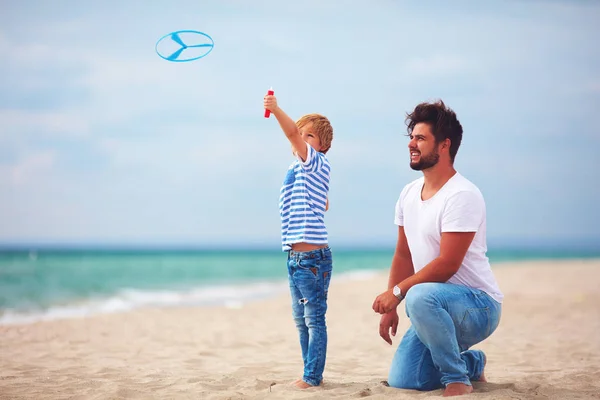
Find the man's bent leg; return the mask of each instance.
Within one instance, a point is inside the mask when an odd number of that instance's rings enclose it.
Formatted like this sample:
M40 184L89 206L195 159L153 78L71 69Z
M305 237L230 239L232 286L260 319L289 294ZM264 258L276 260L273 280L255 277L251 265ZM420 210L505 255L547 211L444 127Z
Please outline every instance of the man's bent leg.
M479 381L484 371L486 357L484 352L480 350L469 350L461 353L461 357L465 363L467 367L468 372L468 376L471 382L475 381Z
M405 334L396 352L391 365L388 378L388 384L392 387L406 389L413 389L423 391L435 390L443 387L441 380L442 375L433 362L431 354L429 350L419 339L413 326L411 326ZM462 353L460 356L467 366L468 376L471 381L478 381L483 370L485 360L485 356L483 352L479 350L470 350Z
M442 387L441 380L441 374L434 364L429 349L421 342L416 333L414 326L411 326L407 331L402 339L393 359L388 378L388 384L392 387L405 389L428 390L434 390Z
M451 383L460 383L471 386L471 379L476 380L480 377L483 371L485 357L482 351L471 351L460 353L473 345L487 338L498 325L499 317L499 304L494 301L482 291L459 285L443 283L426 283L416 285L409 290L406 297L406 310L413 325L417 337L429 351L434 365L441 373L440 384L446 386Z

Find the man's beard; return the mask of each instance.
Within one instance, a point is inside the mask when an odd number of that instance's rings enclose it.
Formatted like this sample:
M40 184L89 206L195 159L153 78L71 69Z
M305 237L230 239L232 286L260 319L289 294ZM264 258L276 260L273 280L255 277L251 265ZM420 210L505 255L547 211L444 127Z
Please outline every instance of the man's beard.
M436 165L439 161L439 154L436 149L425 156L421 153L420 156L419 161L415 163L410 162L410 167L414 170L420 171L426 169L430 168Z

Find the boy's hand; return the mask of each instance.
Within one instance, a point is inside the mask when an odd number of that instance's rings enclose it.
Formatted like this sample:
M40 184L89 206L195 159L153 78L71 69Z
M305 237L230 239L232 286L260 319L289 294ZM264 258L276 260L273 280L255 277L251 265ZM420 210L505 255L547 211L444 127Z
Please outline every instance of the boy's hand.
M264 108L274 113L278 108L277 100L275 96L273 95L266 95L264 98Z
M278 107L276 96L267 94L264 98L264 108L272 113L276 118L284 133L290 142L294 153L298 155L303 161L306 161L308 151L306 142L302 138L300 131L296 124L282 109Z

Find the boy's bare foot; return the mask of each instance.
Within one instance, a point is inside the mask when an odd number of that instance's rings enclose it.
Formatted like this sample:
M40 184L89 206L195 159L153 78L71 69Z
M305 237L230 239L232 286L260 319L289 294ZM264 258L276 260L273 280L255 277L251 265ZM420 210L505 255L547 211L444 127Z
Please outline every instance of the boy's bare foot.
M294 386L300 389L306 389L312 387L314 387L301 379L299 379L293 383Z
M451 383L446 386L446 388L443 394L444 397L456 396L468 394L472 392L473 390L472 386L467 385L463 383Z

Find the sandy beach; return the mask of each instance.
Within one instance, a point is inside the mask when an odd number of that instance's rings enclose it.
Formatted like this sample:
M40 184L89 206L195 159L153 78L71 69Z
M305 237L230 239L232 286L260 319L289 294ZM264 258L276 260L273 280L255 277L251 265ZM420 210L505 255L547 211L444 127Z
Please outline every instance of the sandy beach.
M388 368L400 337L410 324L403 312L393 347L386 344L378 335L379 316L370 309L373 299L386 287L386 272L359 280L332 280L328 315L329 347L323 386L302 391L291 387L288 383L301 376L302 369L297 335L290 315L289 298L285 296L254 302L239 308L189 308L149 309L127 313L93 316L82 319L67 319L16 326L0 326L0 398L5 399L180 399L330 399L334 398L417 399L440 398L441 391L419 392L389 388L380 383L387 378ZM500 326L490 339L474 347L486 351L488 358L486 373L489 383L474 383L475 392L467 397L475 399L600 399L600 260L566 260L494 265L494 271L506 296Z

